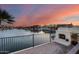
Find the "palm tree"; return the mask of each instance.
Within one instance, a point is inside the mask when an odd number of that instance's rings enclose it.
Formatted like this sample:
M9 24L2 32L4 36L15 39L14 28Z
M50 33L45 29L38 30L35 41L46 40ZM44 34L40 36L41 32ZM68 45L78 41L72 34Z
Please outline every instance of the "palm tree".
M3 25L1 23L3 22L1 21L11 24L15 21L11 19L15 18L13 17L5 10L0 9L0 25Z

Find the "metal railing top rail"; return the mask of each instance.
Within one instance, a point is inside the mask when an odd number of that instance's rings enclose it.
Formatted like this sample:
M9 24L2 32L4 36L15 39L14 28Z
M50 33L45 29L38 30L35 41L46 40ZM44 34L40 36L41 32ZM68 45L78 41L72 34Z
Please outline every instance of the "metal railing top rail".
M31 34L25 35L14 36L6 37L0 37L0 39L9 38L13 38L20 37L29 36L36 35L45 34L43 33L39 33L37 34L36 32L35 34Z

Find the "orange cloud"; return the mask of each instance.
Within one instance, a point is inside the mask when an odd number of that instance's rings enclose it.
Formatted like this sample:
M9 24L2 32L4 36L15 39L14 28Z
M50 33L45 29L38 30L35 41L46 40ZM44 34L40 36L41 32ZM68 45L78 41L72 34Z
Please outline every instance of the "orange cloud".
M39 24L37 25L41 25L52 24L61 23L63 21L58 19L57 20L54 16L53 18L53 14L48 15L44 14L42 15L41 15L37 17L34 18L36 19L32 24L34 25Z
M27 26L29 21L27 16L19 16L14 24L14 26Z
M72 16L79 15L79 5L73 5L71 6L69 7L71 8L66 8L56 12L54 15L54 18L60 19L60 20L64 20L64 18L65 17ZM71 22L76 25L76 24L79 25L79 21L73 22L74 21L69 21ZM66 21L62 21L64 22ZM67 23L68 23L68 22L67 21ZM62 19L62 18L63 18L63 19Z
M23 16L23 15L19 17L15 24L16 26L20 26L33 25L40 25L53 24L64 23L68 23L70 22L65 22L64 17L68 16L79 15L79 5L72 5L67 8L62 9L58 10L55 11L50 13L51 14L44 14L46 13L42 14L35 14L31 17L30 18L29 20L28 16ZM70 21L71 22L76 25L79 25L79 21L74 21L76 22Z

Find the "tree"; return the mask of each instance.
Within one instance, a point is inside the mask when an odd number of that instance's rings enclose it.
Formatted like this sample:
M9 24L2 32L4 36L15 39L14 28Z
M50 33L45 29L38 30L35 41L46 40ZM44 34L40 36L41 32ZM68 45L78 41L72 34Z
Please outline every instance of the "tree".
M13 15L11 15L5 10L0 9L0 25L3 25L1 24L3 20L5 22L11 24L15 21L11 19L15 18L11 16Z

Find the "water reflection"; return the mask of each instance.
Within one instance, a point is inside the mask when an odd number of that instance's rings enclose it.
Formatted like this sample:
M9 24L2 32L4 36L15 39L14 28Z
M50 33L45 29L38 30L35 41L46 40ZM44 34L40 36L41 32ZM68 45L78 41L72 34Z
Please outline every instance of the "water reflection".
M48 42L49 42L49 36L50 38L49 34L42 32L44 31L37 32L33 32L22 30L18 30L16 28L15 30L0 32L1 35L2 33L2 36L0 37L7 37L5 38L1 38L0 40L0 53L4 53L8 53L20 50L34 46L33 45L33 33L34 35L34 44L35 46L41 44ZM6 52L6 51L7 51L8 52Z

